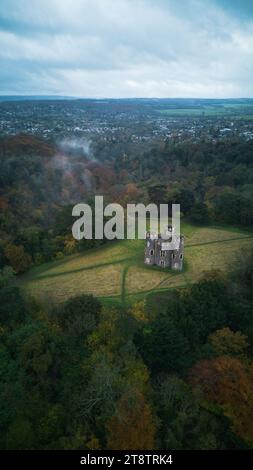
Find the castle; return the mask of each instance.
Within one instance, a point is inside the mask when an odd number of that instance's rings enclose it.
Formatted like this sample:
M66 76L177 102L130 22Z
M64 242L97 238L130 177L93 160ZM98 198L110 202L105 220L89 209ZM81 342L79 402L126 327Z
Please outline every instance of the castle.
M147 232L146 237L146 242L144 263L150 265L157 265L164 268L169 267L175 270L183 270L184 243L184 238L181 234L178 241L179 243L178 249L170 250L168 248L168 242L171 242L172 238L173 228L170 224L164 238L162 236L160 233L158 235Z

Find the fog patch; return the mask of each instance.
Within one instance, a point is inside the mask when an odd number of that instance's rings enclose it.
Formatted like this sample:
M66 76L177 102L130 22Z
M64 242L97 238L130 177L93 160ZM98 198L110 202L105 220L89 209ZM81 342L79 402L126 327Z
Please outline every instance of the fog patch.
M91 146L92 142L90 140L83 138L74 137L70 138L65 138L61 140L58 144L58 147L60 151L65 153L65 154L82 157L86 157L89 160L95 161L96 159L94 157Z

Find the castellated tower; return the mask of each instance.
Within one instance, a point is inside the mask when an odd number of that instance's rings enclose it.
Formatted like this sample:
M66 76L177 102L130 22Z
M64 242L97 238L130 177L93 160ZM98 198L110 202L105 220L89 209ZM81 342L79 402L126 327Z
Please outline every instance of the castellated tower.
M173 229L170 224L166 233L166 237L163 238L161 234L153 234L147 231L146 238L146 243L145 252L144 263L148 265L156 265L164 268L169 267L175 270L183 270L184 242L184 237L180 234L179 241L179 248L174 250L168 249L168 242L171 242Z

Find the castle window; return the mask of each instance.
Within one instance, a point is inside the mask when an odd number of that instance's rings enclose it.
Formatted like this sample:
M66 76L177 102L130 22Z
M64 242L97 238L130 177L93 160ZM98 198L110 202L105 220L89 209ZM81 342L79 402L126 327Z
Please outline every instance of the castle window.
M175 254L173 252L172 257L172 259L175 259Z
M183 259L183 254L180 254L180 259Z
M153 255L154 254L154 250L150 250L150 255Z
M160 256L163 257L165 257L165 251L163 250L160 251Z

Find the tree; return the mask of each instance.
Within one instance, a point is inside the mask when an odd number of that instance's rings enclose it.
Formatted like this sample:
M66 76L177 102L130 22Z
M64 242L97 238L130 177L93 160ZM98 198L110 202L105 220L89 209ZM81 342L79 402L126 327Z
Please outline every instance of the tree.
M137 202L140 195L140 192L136 185L133 183L129 183L127 184L126 185L124 195L124 202L127 203L135 203Z
M210 220L209 215L209 211L207 206L205 203L199 202L194 205L189 214L189 217L191 221L197 224L203 225L208 224Z
M24 372L16 360L12 356L6 347L2 345L0 347L0 400L1 404L0 423L1 432L0 437L0 448L2 449L6 447L6 434L11 422L14 420L25 398L24 377Z
M23 417L18 417L11 423L6 436L6 449L18 450L22 449L23 450L30 450L36 446L34 430L33 430L31 422L27 419Z
M226 325L227 317L227 310L230 305L230 298L225 281L222 278L219 273L213 272L204 276L200 281L184 291L180 295L180 301L176 303L175 307L169 305L169 310L170 314L176 317L180 328L188 339L192 351L199 345L205 343L209 334ZM172 310L174 307L174 313Z
M13 268L10 266L4 266L3 269L0 269L0 289L5 286L9 284L14 278L15 274Z
M253 204L251 200L243 196L235 191L224 190L215 200L214 207L216 217L223 222L227 223L238 224L249 226L253 224Z
M10 349L20 365L34 382L45 385L47 379L53 375L57 378L62 360L61 350L62 340L55 332L50 330L48 326L43 323L38 321L34 322L28 321L21 327L13 331L9 338L9 345Z
M148 316L145 310L145 302L143 301L139 301L134 304L131 309L131 315L138 321L143 322L147 322L148 320Z
M191 370L189 376L190 385L200 388L208 401L215 403L220 406L223 411L224 415L228 417L231 421L233 431L248 443L253 445L253 430L252 426L253 418L253 380L252 369L248 369L239 359L226 356L222 356L211 360L200 360Z
M162 380L159 384L156 391L156 401L158 409L158 414L161 421L160 436L161 448L165 449L188 450L201 450L222 448L223 443L221 439L217 439L217 435L221 427L216 418L201 405L201 395L193 392L187 383L175 376L169 376Z
M227 355L230 356L245 357L245 350L248 348L249 344L247 340L247 336L242 334L241 332L234 332L228 327L226 327L221 329L210 335L209 340L215 352L219 356Z
M91 295L86 295L84 294L68 299L64 306L58 310L57 315L58 320L63 329L66 333L71 335L77 338L84 337L91 333L97 325L101 311L101 304L95 297Z
M181 370L187 367L189 356L189 345L187 339L172 319L168 316L159 317L143 328L142 332L136 335L136 342L137 346L140 351L145 363L154 371L164 371L171 372Z
M141 449L155 449L155 437L156 427L150 406L146 401L144 396L141 392L135 391L135 393L128 394L126 391L117 403L116 412L109 421L107 426L109 434L107 446L108 449L116 450Z
M6 327L10 329L15 328L19 324L25 320L27 316L27 307L26 302L21 291L17 286L11 285L7 285L0 290L0 323Z
M161 184L156 184L148 187L148 193L151 204L152 203L159 205L167 202L167 189L165 185Z
M71 228L73 223L72 210L72 205L67 205L57 209L55 215L54 234L57 235L63 235L71 233Z
M195 196L193 191L189 189L185 188L183 188L179 193L177 202L180 203L180 209L184 214L188 214L193 207L195 202Z
M32 264L32 261L31 256L24 251L24 247L22 245L18 246L17 246L10 244L5 248L5 255L7 259L8 259L12 267L16 273L22 273L26 271Z
M77 241L72 237L66 237L64 245L64 253L67 255L73 254L76 250L77 246Z
M246 251L242 250L238 254L235 260L233 268L233 274L234 280L238 282L245 288L245 287L252 291L253 285L253 250L252 248Z

